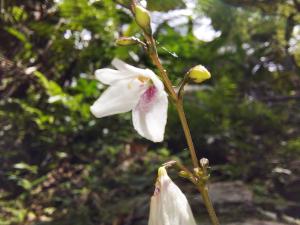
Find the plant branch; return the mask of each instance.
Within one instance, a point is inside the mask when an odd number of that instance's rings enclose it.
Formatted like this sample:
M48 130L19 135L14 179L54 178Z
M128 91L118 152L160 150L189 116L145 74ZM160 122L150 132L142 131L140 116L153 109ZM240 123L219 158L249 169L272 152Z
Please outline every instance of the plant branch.
M216 214L212 203L210 199L207 186L201 187L202 186L198 186L198 189L201 194L202 197L206 208L209 214L211 221L213 225L218 225L220 224L218 220L218 218Z
M162 65L158 56L155 41L153 37L146 34L145 35L147 41L150 58L151 58L154 64L158 69L159 71L164 84L170 96L174 102L182 125L187 142L192 160L194 168L198 168L199 164L198 165L198 160L196 154L195 148L193 143L190 131L186 118L183 107L182 98L177 96L177 95L174 89L166 71Z
M198 158L197 157L191 134L185 114L183 106L183 86L180 87L180 92L178 96L174 89L166 71L162 65L158 56L155 41L153 37L148 35L144 33L147 42L148 50L149 55L155 65L159 71L164 84L167 91L174 102L180 119L185 136L193 163L193 167L197 169L199 168ZM192 181L197 187L200 192L209 215L212 225L219 225L219 222L211 201L208 192L208 187L206 186L206 182L195 183L194 181L200 178L194 175Z
M145 33L145 36L147 41L148 47L148 51L153 63L158 69L160 73L162 80L170 96L176 103L177 100L177 95L174 90L171 82L166 71L163 67L158 56L157 51L156 44L154 39L153 36L150 36Z
M159 71L160 76L167 92L173 101L176 107L186 139L191 157L194 169L194 175L186 168L182 165L177 163L180 168L188 174L190 175L190 179L197 187L201 194L206 208L209 214L210 219L213 225L220 225L211 201L208 194L208 188L206 185L207 178L208 178L205 166L203 166L200 161L200 165L197 157L191 134L185 114L183 106L183 99L184 85L187 81L186 75L182 84L179 89L179 93L177 94L174 89L167 73L160 61L157 51L156 43L153 37L150 25L150 20L148 24L144 24L145 20L143 20L144 18L138 17L141 19L142 25L139 24L143 31L146 42L147 47L147 51L153 63ZM131 4L132 12L135 16L136 0L132 0ZM149 14L145 13L145 11L139 9L141 14L142 12L146 19L149 19ZM175 162L170 162L171 165Z
M176 104L176 108L183 128L186 139L190 152L194 168L198 168L199 166L197 157L195 148L193 142L189 127L187 121L183 107L183 104L182 99L178 99L175 104Z

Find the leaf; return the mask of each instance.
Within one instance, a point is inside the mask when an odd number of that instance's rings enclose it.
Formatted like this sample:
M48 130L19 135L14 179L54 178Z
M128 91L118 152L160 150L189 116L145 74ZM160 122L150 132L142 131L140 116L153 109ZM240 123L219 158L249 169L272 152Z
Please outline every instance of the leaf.
M9 27L5 28L6 31L15 37L24 44L24 48L29 51L32 47L31 43L28 40L25 34L12 27Z
M38 78L41 84L46 90L49 96L53 96L60 95L64 94L61 88L56 82L48 80L42 73L38 71L34 71L34 75Z
M28 18L28 16L24 9L20 7L16 6L12 7L12 14L15 20L19 22Z
M32 187L32 185L30 181L26 179L22 179L20 180L19 180L18 184L26 190L30 190Z
M25 34L24 34L16 29L12 27L8 27L7 29L6 27L6 31L17 38L18 39L22 42L24 43L28 42L26 37Z
M33 165L30 165L26 163L22 162L16 164L15 163L14 168L22 170L26 170L31 172L35 174L37 173L37 166Z
M185 7L185 3L181 0L148 0L147 3L147 8L152 11L167 11L176 9L183 8Z

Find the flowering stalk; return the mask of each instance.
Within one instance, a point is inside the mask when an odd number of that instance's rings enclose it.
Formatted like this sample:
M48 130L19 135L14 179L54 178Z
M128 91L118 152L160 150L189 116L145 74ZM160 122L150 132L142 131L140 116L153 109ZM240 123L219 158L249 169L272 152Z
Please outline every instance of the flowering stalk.
M171 82L166 71L161 63L159 58L158 55L156 46L155 41L152 35L148 36L150 35L145 34L146 42L147 40L148 50L149 48L148 53L153 63L158 69L166 89L170 97L171 97L175 104L180 118L185 135L189 148L194 168L198 168L198 161L195 150L191 135L185 115L184 111L183 106L182 98L178 96L174 90Z
M186 82L186 77L184 78L184 82L180 88L178 95L175 91L166 71L161 63L157 52L156 43L154 38L152 34L146 26L150 26L150 20L149 24L145 24L141 27L144 32L144 36L146 40L147 52L153 63L157 68L159 70L160 76L167 92L173 101L176 107L182 126L188 146L191 157L193 164L194 169L194 173L188 172L188 177L197 187L203 199L206 208L209 214L210 220L213 225L220 225L208 193L208 188L206 184L207 178L208 180L208 175L206 170L206 166L200 165L196 153L191 134L185 114L183 106L183 88ZM133 0L132 3L132 9L136 9L136 2Z
M220 225L219 224L218 218L216 214L212 203L210 199L208 191L208 187L207 186L203 186L199 185L198 188L199 192L200 192L204 202L206 208L209 214L212 224L216 225Z

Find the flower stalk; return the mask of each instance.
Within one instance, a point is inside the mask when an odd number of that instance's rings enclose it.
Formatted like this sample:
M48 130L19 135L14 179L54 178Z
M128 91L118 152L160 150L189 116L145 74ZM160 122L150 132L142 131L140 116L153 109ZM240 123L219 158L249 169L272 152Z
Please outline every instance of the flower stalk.
M199 185L198 188L199 192L200 192L206 208L209 214L210 219L212 224L214 225L218 225L220 224L218 220L218 218L215 212L213 205L209 196L208 189L208 187L206 185L204 186Z
M153 49L148 52L150 57L155 65L159 71L164 84L166 89L168 93L172 99L176 107L186 139L193 164L193 168L199 168L198 160L192 138L188 123L186 118L185 113L183 106L183 92L178 95L176 94L174 88L173 90L172 84L168 76L166 71L162 65L160 61L156 50L156 46L153 37L150 37L150 42L147 39L148 49ZM206 208L209 214L211 221L213 225L219 225L219 222L213 206L208 193L208 188L206 184L198 183L197 188L201 194ZM150 43L150 47L149 44Z
M162 80L169 95L175 103L178 99L178 97L174 89L166 71L162 65L158 56L157 50L154 38L152 35L147 35L149 34L145 33L145 37L147 42L148 48L148 53L154 65L156 66L160 73Z
M220 225L212 203L209 196L208 189L206 182L209 176L207 173L206 168L202 168L197 157L195 148L193 142L192 137L186 117L183 105L183 101L184 85L188 82L185 78L177 94L175 91L167 73L160 61L157 51L156 43L152 33L148 32L143 29L147 47L147 52L153 63L157 68L159 72L161 78L166 90L170 97L173 101L177 110L185 136L192 161L194 170L202 171L199 173L195 173L187 172L193 175L190 179L196 186L199 191L200 192L209 215L212 225ZM132 8L136 5L135 1L132 1Z

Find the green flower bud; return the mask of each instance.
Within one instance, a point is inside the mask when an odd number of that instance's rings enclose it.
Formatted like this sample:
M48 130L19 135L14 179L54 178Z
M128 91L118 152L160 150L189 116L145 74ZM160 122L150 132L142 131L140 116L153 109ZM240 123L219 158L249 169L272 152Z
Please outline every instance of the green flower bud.
M140 43L140 40L138 38L132 37L120 37L122 38L118 38L116 41L116 44L122 46L126 46L135 45Z
M211 78L211 74L210 73L204 66L200 65L193 67L188 73L190 79L191 79L196 83L201 83L206 80Z
M181 171L179 172L179 176L181 176L181 177L189 179L190 177L190 175L185 171Z
M135 19L137 23L147 34L151 34L152 33L151 28L151 18L149 13L146 9L139 5L135 5L134 12L135 10Z
M202 170L198 168L194 168L194 174L199 177L202 177L203 175L203 171Z

